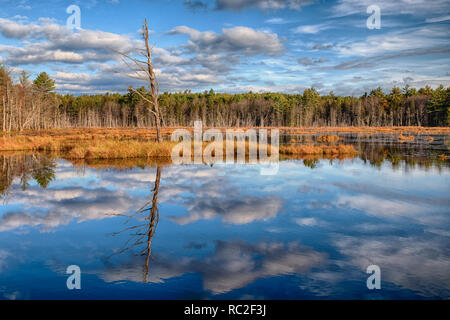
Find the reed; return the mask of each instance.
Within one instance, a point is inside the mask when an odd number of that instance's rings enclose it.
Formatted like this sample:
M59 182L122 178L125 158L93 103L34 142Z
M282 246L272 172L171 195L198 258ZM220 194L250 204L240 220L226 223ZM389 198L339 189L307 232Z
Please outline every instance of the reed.
M152 141L147 142L139 141L128 141L106 140L104 141L94 141L93 143L76 145L67 152L63 157L70 159L116 159L139 158L169 158L171 155L171 151L176 142L166 141L159 143Z
M135 129L123 128L121 129L58 129L38 131L29 131L18 134L0 136L0 151L32 151L56 153L61 156L68 159L117 159L140 158L170 158L174 147L178 142L164 141L160 143L153 140L155 136L153 131L149 129ZM323 155L356 154L354 147L350 145L314 145L309 143L305 144L286 146L280 146L279 154L287 155ZM259 151L260 147L257 143L245 141L245 157L249 156L250 149ZM326 135L322 140L327 142L336 140L335 136ZM226 141L223 141L223 155L226 155ZM211 143L202 142L202 151ZM167 136L173 128L162 130ZM236 155L238 149L237 144L232 147ZM271 154L271 146L267 145L267 153ZM191 155L196 154L192 144Z
M319 145L321 146L313 145L298 145L280 146L279 153L287 155L357 155L357 150L351 145L338 144L340 145L327 146L329 145Z

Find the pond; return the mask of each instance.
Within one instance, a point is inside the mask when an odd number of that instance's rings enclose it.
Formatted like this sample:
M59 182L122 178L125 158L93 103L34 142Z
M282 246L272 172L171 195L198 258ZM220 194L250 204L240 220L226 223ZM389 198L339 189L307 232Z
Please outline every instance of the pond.
M261 175L257 164L203 164L177 165L139 160L80 162L56 159L44 154L3 154L0 159L2 204L0 208L0 299L446 299L450 298L450 205L449 188L450 166L447 136L436 136L433 142L400 142L385 136L359 137L347 136L346 142L355 144L360 153L358 157L342 159L281 159L276 175ZM71 265L79 266L81 273L81 289L68 290L66 268ZM380 267L381 289L368 290L366 282L369 275L365 269L372 264ZM283 141L293 141L291 136Z

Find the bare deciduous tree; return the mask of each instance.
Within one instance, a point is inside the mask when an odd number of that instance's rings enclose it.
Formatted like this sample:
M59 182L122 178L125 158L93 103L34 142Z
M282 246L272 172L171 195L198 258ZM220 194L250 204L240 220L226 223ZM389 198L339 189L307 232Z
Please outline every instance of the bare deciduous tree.
M156 125L157 141L162 143L161 124L161 116L158 99L159 95L159 85L154 72L151 55L152 53L152 48L149 44L149 31L146 18L143 25L143 36L145 44L145 50L140 51L141 54L146 60L140 60L124 53L119 52L121 55L124 62L135 75L130 77L146 81L149 83L149 86L151 98L147 98L144 94L130 86L130 89L141 97L145 101L149 103L151 107L150 111L154 116Z

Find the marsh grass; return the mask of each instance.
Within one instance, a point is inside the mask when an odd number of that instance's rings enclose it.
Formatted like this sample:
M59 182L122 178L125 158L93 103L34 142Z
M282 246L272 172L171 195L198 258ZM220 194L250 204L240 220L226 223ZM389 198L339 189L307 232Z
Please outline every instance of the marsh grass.
M171 151L176 143L168 141L166 141L159 143L152 141L146 142L133 140L127 141L105 140L103 141L94 141L88 144L75 145L66 155L67 158L78 159L121 159L145 157L146 158L167 158L171 156Z
M336 145L314 145L310 144L308 145L298 145L280 146L279 154L292 155L352 155L357 155L357 150L351 145L346 145L342 144Z
M360 127L346 126L348 127L343 126L341 127L269 127L266 129L279 129L280 133L291 134L324 134L347 133L357 133L370 135L375 133L390 134L399 134L405 132L412 134L450 134L450 127L424 127L414 126L392 127L374 127L364 126Z
M338 142L340 138L336 135L322 135L324 136L319 136L317 139L318 142L322 142L333 143Z
M167 141L159 143L154 140L154 131L147 129L123 129L60 129L40 131L30 131L17 134L0 136L0 151L28 151L53 153L67 159L118 159L141 158L170 158L174 147L179 142ZM303 144L292 146L280 146L279 154L292 155L323 155L356 154L354 147L347 145L325 145L319 146L311 144ZM255 150L259 156L260 145L255 142L245 142L245 154L246 160L250 154L250 150ZM202 151L209 146L210 150L213 145L220 142L202 142ZM223 141L223 156L227 155L226 141ZM268 143L267 148L267 156L271 156L272 148ZM238 154L239 144L235 143L233 149L235 154ZM163 131L167 136L175 127ZM191 155L194 156L196 151L192 144ZM336 138L323 138L328 141ZM215 156L213 151L210 156Z
M414 141L415 139L416 138L412 135L408 136L404 136L402 133L398 136L398 140L403 141Z
M74 159L118 159L144 157L170 157L172 148L177 143L165 140L162 144L152 141L122 140L115 138L100 138L98 137L86 139L80 139L69 136L62 137L40 136L14 136L12 137L4 137L0 138L0 150L5 151L45 151L43 152L61 153L65 158Z

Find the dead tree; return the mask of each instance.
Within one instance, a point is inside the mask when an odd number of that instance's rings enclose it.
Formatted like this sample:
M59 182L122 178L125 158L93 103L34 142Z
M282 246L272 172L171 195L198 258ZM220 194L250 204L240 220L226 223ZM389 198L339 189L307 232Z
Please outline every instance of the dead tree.
M122 59L129 69L135 73L130 77L149 82L150 95L151 95L150 99L140 92L131 86L128 88L137 94L145 101L150 104L151 108L149 110L154 115L156 127L157 139L158 143L163 141L161 131L161 116L158 99L159 95L159 85L154 72L151 55L152 49L149 44L149 32L146 18L143 25L143 36L145 44L145 50L139 52L146 60L140 60L122 52L118 52L122 57Z
M140 253L141 255L145 255L145 260L143 270L143 281L147 283L149 272L149 261L151 254L152 239L155 233L159 220L158 197L162 170L162 166L158 164L156 170L156 174L154 186L152 193L152 199L144 204L141 208L131 215L127 215L127 223L131 221L138 215L143 216L145 221L143 223L126 228L118 232L111 234L114 236L134 229L134 232L126 243L124 248L108 257L108 258L121 253L131 250L137 246L144 245L144 249ZM120 213L118 216L122 216Z

